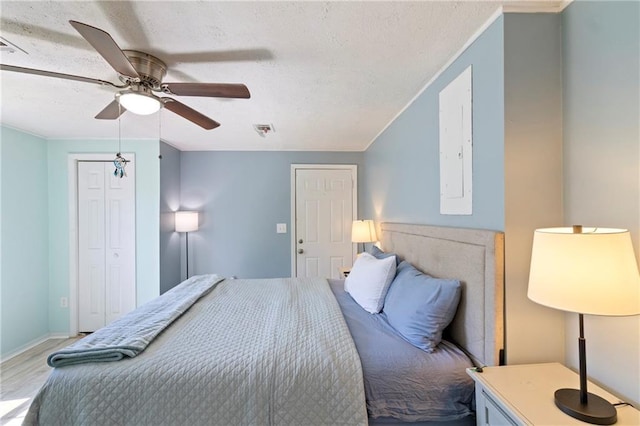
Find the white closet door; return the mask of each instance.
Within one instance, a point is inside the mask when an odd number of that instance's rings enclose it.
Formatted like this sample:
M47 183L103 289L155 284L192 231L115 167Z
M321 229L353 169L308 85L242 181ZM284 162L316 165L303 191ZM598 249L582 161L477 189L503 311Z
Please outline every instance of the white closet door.
M79 259L78 316L79 332L93 332L135 308L135 177L133 163L129 163L126 170L128 176L122 179L114 177L112 163L98 162L78 162L78 227Z
M296 264L296 273L298 277L314 277L337 278L340 267L351 266L353 255L353 246L350 236L353 217L353 178L351 170L341 169L296 169L296 201L295 234L297 251Z
M104 163L94 162L78 162L78 192L79 258L79 331L94 331L105 325L105 213L104 209L105 183L105 172Z
M106 275L105 279L106 287L106 324L110 323L136 307L135 264L135 218L134 165L131 161L126 167L127 177L120 178L113 175L113 166L110 162L106 164L105 218L106 228L106 251L105 255Z

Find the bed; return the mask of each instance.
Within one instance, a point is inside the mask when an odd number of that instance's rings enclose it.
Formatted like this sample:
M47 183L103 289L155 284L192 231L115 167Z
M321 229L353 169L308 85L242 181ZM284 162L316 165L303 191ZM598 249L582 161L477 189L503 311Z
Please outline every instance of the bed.
M384 321L375 336L369 332L370 321L381 322L382 315L372 315L354 306L341 281L312 278L250 280L221 280L207 276L194 277L157 299L180 298L178 293L198 282L203 288L191 307L168 308L156 301L137 309L137 315L107 331L139 328L145 317L175 316L168 327L154 328L160 321L153 320L153 342L144 334L130 341L120 335L107 337L125 354L119 362L74 362L64 366L64 355L55 361L60 363L36 397L25 420L25 424L252 424L295 425L306 424L333 425L386 424L396 422L473 422L472 404L473 387L464 371L465 366L498 365L503 347L503 236L500 232L389 223L381 225L381 245L386 252L394 253L433 277L454 278L461 282L462 292L456 314L434 355L455 360L456 394L440 412L419 413L411 407L396 407L384 393L388 376L376 376L375 365L384 363L370 352L384 352L404 343ZM113 356L103 345L94 343L90 357ZM396 379L417 382L415 374L405 372ZM426 372L428 376L439 378L436 368ZM393 409L405 410L405 415L397 415ZM104 329L93 334L98 340ZM396 371L405 370L398 363Z

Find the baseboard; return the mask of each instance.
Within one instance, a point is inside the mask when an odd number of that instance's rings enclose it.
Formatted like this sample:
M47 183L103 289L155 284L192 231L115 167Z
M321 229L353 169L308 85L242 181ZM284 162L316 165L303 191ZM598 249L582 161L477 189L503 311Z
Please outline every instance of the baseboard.
M48 339L67 339L71 337L68 333L50 333Z
M43 343L48 340L53 339L65 339L71 337L67 334L61 333L50 333L45 335L31 341L6 354L0 358L0 363L3 363L13 358L38 345Z

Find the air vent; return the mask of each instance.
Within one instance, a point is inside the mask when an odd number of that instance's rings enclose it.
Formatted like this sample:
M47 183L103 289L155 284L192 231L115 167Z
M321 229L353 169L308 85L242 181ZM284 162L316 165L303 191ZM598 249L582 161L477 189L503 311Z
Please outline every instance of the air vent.
M20 52L25 54L29 54L26 51L20 48L16 45L10 42L6 39L2 37L0 37L0 52L7 53L16 53Z
M273 132L275 132L275 129L272 124L254 124L253 126L255 131L262 137L265 137L268 133Z

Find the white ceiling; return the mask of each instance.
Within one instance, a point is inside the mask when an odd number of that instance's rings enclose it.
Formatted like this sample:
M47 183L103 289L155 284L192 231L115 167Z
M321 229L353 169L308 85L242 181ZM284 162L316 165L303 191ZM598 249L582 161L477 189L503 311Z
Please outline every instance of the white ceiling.
M158 57L170 67L164 82L202 82L245 83L251 92L251 99L176 97L180 101L221 123L219 128L207 131L166 110L150 116L138 116L128 112L121 117L122 138L161 138L181 150L318 150L363 151L372 141L501 6L530 11L541 8L548 11L560 11L564 2L498 1L345 2L137 1L95 2L42 1L2 1L0 5L0 36L29 53L0 53L1 63L119 82L116 73L67 21L75 20L106 30L122 49L142 50ZM93 119L112 99L117 89L79 82L1 71L0 76L1 99L0 116L2 124L48 138L117 138L119 122ZM263 138L253 129L253 124L272 123L276 131Z

